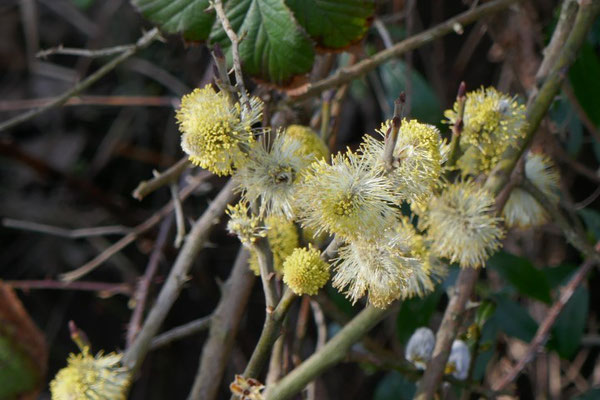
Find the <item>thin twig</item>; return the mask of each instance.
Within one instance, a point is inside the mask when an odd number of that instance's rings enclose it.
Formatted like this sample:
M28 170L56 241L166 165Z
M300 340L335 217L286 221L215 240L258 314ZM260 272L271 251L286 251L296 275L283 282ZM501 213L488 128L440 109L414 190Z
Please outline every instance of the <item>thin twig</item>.
M162 256L162 251L167 239L173 219L171 215L162 222L153 250L151 254L144 274L137 286L134 298L135 302L135 307L129 322L126 340L127 346L131 345L140 328L143 317L145 307L149 290L152 280L158 269L159 263Z
M137 42L134 47L130 48L106 64L82 81L49 103L41 107L24 113L10 119L0 124L0 132L6 130L29 120L55 107L62 105L70 98L76 95L89 87L111 71L121 63L133 55L139 50L144 48L151 44L156 39L160 37L159 30L156 28L145 33Z
M174 248L180 248L186 234L185 220L183 211L182 204L179 194L178 186L176 182L172 182L170 185L170 189L172 200L174 204L174 209L176 224L176 235L174 243Z
M535 335L529 344L525 354L511 370L500 379L493 384L493 390L497 391L502 390L516 378L525 366L535 358L536 354L546 342L548 339L550 330L554 324L561 311L570 299L577 288L582 282L593 266L597 264L597 260L591 260L587 259L563 289L559 298L548 311L543 321L540 325Z
M156 301L135 341L126 351L123 358L123 363L134 375L141 365L149 349L152 339L156 334L187 280L187 275L197 255L204 245L211 229L218 221L227 206L235 197L233 191L234 183L230 180L216 197L190 231L162 288Z
M106 106L123 107L127 106L160 107L168 107L177 108L180 104L180 99L176 97L162 96L107 96L88 95L72 97L62 104L64 106L85 106L89 105L98 106ZM52 97L50 98L43 98L0 101L0 111L13 111L47 106L57 99Z
M433 41L449 33L453 33L456 23L465 26L479 19L497 12L506 8L517 0L495 0L463 13L436 26L406 39L390 48L377 53L372 56L353 65L339 70L331 76L310 85L306 91L298 96L289 98L288 102L292 103L304 100L312 97L326 90L337 87L345 83L364 75L378 66L393 58L397 57Z
M120 45L112 47L94 50L86 49L64 47L61 43L61 45L37 52L36 57L39 58L47 58L48 56L57 54L62 55L69 55L92 58L108 56L124 52L135 48L136 44L124 45Z
M139 236L159 223L162 219L173 211L174 204L171 200L157 212L144 222L136 227L128 234L112 245L100 254L82 266L61 276L61 280L68 281L73 281L78 279L92 271L109 259L128 245L134 242ZM204 180L201 176L199 179L195 179L183 189L180 194L180 198L182 201L191 195L194 191Z
M154 350L165 346L171 343L192 335L196 334L204 330L209 329L212 319L212 315L203 317L171 329L155 337L151 343L151 349Z
M184 157L175 164L165 171L153 177L152 179L140 182L131 195L137 200L141 200L146 196L159 188L177 180L181 175L191 164L187 157ZM209 171L204 171L198 176L210 175Z
M448 156L448 160L445 166L454 167L460 155L460 140L464 125L463 119L466 102L466 85L464 81L460 83L456 98L456 102L458 103L458 109L455 122L452 127L452 134L450 146L450 152Z
M133 292L132 288L129 284L94 282L86 282L82 281L76 282L66 282L50 280L20 280L16 281L4 281L2 282L16 289L26 290L37 289L66 290L70 290L91 291L98 292L103 295L123 294L130 296Z
M131 231L129 228L119 225L86 228L70 229L27 221L8 218L2 218L2 224L4 227L47 234L72 239L85 238L95 236L120 235L126 234Z
M213 4L218 18L224 30L231 42L232 46L231 45L234 72L236 79L236 85L239 91L240 97L246 114L250 114L250 104L244 83L239 52L239 39L236 33L233 29L227 16L223 8L222 0L215 0Z
M314 353L298 367L293 370L277 383L266 390L265 397L266 400L284 400L289 398L303 389L311 381L324 371L342 360L351 346L359 340L391 311L393 307L383 310L369 305L339 331L337 335L330 340L318 351Z
M214 400L216 396L235 341L236 334L255 281L255 277L248 267L248 260L249 252L242 247L238 253L230 276L222 287L222 294L218 304L212 315L209 334L202 350L199 365L190 394L188 399Z

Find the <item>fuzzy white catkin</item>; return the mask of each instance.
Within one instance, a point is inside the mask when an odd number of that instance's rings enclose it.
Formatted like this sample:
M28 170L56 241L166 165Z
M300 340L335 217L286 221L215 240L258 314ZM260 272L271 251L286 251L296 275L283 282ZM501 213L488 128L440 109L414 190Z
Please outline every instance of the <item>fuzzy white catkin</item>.
M448 365L452 366L452 374L456 379L463 380L467 379L471 358L470 352L465 342L461 340L455 340L452 345L451 352L448 361Z
M405 358L418 368L424 370L428 361L430 360L435 344L435 337L431 329L425 327L421 327L416 330L409 339L405 353Z

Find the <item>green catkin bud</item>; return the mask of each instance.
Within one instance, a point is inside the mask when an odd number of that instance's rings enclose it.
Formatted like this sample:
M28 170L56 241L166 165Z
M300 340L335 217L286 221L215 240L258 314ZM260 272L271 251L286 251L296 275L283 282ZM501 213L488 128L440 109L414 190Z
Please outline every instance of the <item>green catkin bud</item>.
M130 375L126 369L119 364L123 355L114 353L106 355L99 354L94 357L89 352L89 348L85 347L79 355L71 354L67 361L68 365L59 371L50 384L50 389L53 400L125 400L128 387L130 383Z
M296 248L291 255L286 258L283 265L283 280L289 286L292 291L298 295L306 294L311 295L317 294L318 290L324 286L330 278L329 266L321 257L321 252L309 245L309 248Z
M231 175L234 169L243 165L246 159L245 148L253 144L252 125L260 120L263 106L261 100L256 97L250 98L251 112L246 115L242 113L242 108L239 103L231 104L227 94L220 92L215 92L210 84L201 89L196 89L182 98L181 106L177 112L176 117L182 135L181 140L181 146L193 164L205 168L218 175Z

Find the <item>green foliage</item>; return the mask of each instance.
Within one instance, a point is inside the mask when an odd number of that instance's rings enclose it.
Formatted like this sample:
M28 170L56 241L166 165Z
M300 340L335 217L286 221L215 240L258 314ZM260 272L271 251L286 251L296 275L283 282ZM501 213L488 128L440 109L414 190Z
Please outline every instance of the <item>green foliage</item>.
M322 48L339 49L347 46L361 39L367 33L370 18L374 10L374 3L370 1L358 0L284 0L294 13L297 21L316 42L318 46Z
M209 5L209 0L132 0L132 2L139 10L142 14L152 22L159 25L162 30L168 33L181 33L185 39L198 41L207 39L209 35L215 19L215 12L205 12Z
M408 400L412 399L416 390L415 384L406 379L400 372L392 371L385 375L377 385L373 398L375 400Z
M443 292L439 286L434 292L422 298L417 297L403 301L400 305L396 321L396 330L398 339L401 343L406 344L411 336L417 328L428 325L430 319L436 309Z
M488 261L488 265L502 276L507 281L511 284L521 293L528 296L549 304L551 303L550 285L546 276L542 271L535 268L530 261L525 258L515 256L502 251L497 253Z
M600 91L600 81L598 78L600 75L600 59L597 54L592 45L588 43L584 43L579 56L572 66L569 72L569 79L576 97L590 119L596 126L600 126L600 99L597 95Z
M16 397L18 395L35 389L39 382L40 377L39 372L35 367L27 355L25 354L11 341L6 337L0 334L0 399L8 399Z
M572 357L578 348L585 328L588 315L589 301L589 294L587 288L579 287L573 294L571 298L561 312L552 329L552 337L548 344L548 347L557 351L560 356L567 359Z
M413 68L410 72L410 80L413 95L407 99L411 105L411 117L430 124L439 125L442 110L441 105L435 93L430 85L424 77L417 71ZM378 68L384 87L388 102L393 109L394 102L400 93L406 90L407 65L404 62L396 60L396 61L386 63Z
M600 388L595 388L597 389L592 389L588 391L584 394L574 399L576 400L595 400L599 398L600 398Z
M314 50L308 37L298 28L291 12L285 5L282 0L232 0L227 3L226 12L232 27L241 39L239 46L240 57L244 70L248 73L262 80L270 81L280 84L284 84L294 76L308 72L312 66L314 59ZM230 47L229 39L220 25L216 24L210 36L211 42L217 42L225 49Z
M496 312L494 316L495 322L504 333L522 340L528 342L533 338L537 329L537 324L530 315L526 309L516 302L510 299L505 295L499 294L494 296L497 305Z
M589 232L593 235L594 241L600 240L600 213L595 210L586 208L578 211L579 214L582 218Z
M374 2L357 0L352 1L338 0L317 1L313 0L309 2L290 0L259 0L228 0L224 5L227 17L240 39L239 47L241 63L245 72L260 80L282 85L292 84L294 77L305 74L312 68L315 55L314 42L322 48L339 49L359 40L366 34L374 9ZM144 16L168 33L181 33L185 39L199 41L208 40L212 43L218 43L225 49L229 49L231 44L220 23L216 21L215 12L209 9L209 0L131 0ZM231 53L228 58L231 64Z

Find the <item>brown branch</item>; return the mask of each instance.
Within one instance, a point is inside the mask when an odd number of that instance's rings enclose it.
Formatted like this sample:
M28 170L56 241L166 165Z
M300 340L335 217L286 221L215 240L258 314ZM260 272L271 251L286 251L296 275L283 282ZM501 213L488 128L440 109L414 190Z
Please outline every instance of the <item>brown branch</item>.
M250 104L244 83L239 52L239 39L236 33L233 29L227 16L223 8L222 0L215 0L213 4L218 18L224 30L231 42L231 47L234 71L236 79L236 85L239 91L240 97L242 101L242 104L246 113L250 113Z
M462 321L462 318L466 304L470 297L478 277L480 269L466 268L460 271L455 287L454 294L450 297L450 301L445 311L444 316L436 337L436 341L431 360L429 362L422 379L420 380L415 398L420 400L433 398L439 384L444 374L444 370L450 353L450 348Z
M154 350L165 346L173 342L195 334L209 328L212 320L212 315L203 317L185 324L169 330L155 337L151 343L151 349Z
M148 293L152 280L155 275L159 265L160 260L162 256L162 251L167 239L170 228L173 220L172 215L162 222L153 250L151 254L144 274L138 284L134 297L135 307L129 322L126 340L127 346L131 345L140 328L143 316Z
M88 238L86 237L113 235L123 235L128 233L130 229L120 225L97 227L70 229L27 221L19 220L8 218L4 218L2 221L2 226L9 228L35 232L57 236L71 239Z
M39 58L46 58L51 55L59 54L60 55L69 55L94 58L108 56L124 52L135 48L136 44L114 46L114 47L93 50L87 49L74 48L64 47L61 43L61 45L37 52L36 57Z
M175 261L154 305L145 321L143 326L135 341L126 351L123 358L123 364L135 374L141 365L149 349L152 339L156 334L187 280L187 275L197 255L204 245L211 229L219 220L226 207L235 197L233 191L234 183L230 180L205 211L200 219L195 223Z
M305 92L295 97L288 98L288 102L292 103L304 100L312 97L326 90L337 87L345 83L364 75L378 66L393 58L398 57L406 53L431 42L445 35L454 31L456 25L467 25L474 22L479 19L504 9L513 3L519 0L495 0L463 13L436 26L406 39L390 48L377 53L372 56L349 67L338 70L335 74L320 81L311 84Z
M132 294L133 291L131 286L127 284L95 282L65 282L50 280L20 280L16 281L4 281L2 282L16 289L20 289L25 291L35 289L66 290L93 291L98 292L102 295L124 294L128 296Z
M0 124L0 132L6 130L29 120L51 109L62 105L70 98L78 94L92 85L115 68L118 65L133 55L139 50L148 46L156 39L160 37L157 27L153 29L145 33L137 42L134 47L129 48L79 83L61 95L57 97L49 103L43 106L16 116Z
M165 171L153 177L152 179L140 182L131 195L137 200L141 200L146 196L161 187L169 184L177 180L181 175L191 164L187 157L184 157L175 164ZM199 176L210 175L208 171L203 171Z
M524 355L510 371L492 385L494 391L498 391L502 390L513 381L514 381L526 365L533 360L542 347L548 339L550 331L558 316L577 288L583 281L590 270L598 262L595 260L587 260L578 270L576 273L562 290L559 298L546 313L546 316L540 325L534 337L531 341Z
M235 341L236 334L253 286L255 281L254 275L248 269L248 251L242 248L239 252L230 275L223 286L221 298L213 314L208 338L204 345L195 379L188 400L198 399L205 400L211 400L215 399Z

